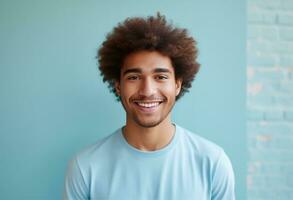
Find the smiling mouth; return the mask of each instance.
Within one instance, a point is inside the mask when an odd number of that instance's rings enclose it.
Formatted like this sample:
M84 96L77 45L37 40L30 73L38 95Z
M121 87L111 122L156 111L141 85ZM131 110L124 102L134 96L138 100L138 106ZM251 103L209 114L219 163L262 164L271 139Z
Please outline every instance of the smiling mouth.
M134 102L141 107L148 108L153 108L159 106L161 102L151 102L147 103L143 102Z
M165 101L163 100L156 100L154 101L133 101L136 105L143 109L153 109L157 107L162 103Z

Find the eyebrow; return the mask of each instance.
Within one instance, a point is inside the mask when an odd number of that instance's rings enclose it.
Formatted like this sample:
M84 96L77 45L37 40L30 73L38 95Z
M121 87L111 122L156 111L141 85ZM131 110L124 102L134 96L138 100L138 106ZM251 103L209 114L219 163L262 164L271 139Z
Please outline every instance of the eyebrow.
M141 69L137 68L130 68L132 69L128 69L123 72L123 76L129 73L141 73Z
M130 68L132 69L128 69L123 72L123 76L129 73L142 73L142 70L139 68ZM152 71L155 73L171 73L171 71L169 69L165 68L156 68Z

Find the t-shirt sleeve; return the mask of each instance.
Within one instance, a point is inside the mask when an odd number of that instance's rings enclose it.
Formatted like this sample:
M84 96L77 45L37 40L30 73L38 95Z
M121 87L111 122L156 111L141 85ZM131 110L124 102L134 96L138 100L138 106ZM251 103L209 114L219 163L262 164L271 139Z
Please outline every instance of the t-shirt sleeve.
M82 175L82 173L79 166L77 158L75 158L71 160L68 167L65 179L64 191L63 196L63 200L85 200L89 199L88 190L88 188Z
M213 172L212 187L212 200L235 200L235 181L233 169L230 161L227 155L222 151L218 161Z

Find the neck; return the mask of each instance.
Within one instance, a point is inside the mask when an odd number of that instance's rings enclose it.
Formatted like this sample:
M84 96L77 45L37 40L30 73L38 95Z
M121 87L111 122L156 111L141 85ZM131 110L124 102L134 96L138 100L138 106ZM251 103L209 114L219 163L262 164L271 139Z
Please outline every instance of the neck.
M175 128L171 121L169 117L168 117L159 124L157 126L148 128L140 126L136 123L131 123L128 119L126 125L123 130L123 134L128 143L134 147L140 150L145 151L154 151L162 148L169 144L172 139L174 134L175 134Z

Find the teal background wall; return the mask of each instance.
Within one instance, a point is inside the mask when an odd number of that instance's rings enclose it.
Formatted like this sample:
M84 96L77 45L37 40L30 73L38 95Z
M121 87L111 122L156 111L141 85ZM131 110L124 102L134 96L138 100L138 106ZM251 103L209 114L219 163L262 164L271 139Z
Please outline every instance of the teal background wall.
M60 1L12 0L2 1L0 3L0 86L1 90L0 107L0 199L16 200L21 199L61 199L65 169L70 158L80 149L113 131L124 124L124 112L113 96L102 82L98 72L95 57L96 51L108 32L120 21L130 16L143 16L152 15L159 11L173 21L175 25L188 28L199 44L201 69L190 93L179 101L173 113L173 118L175 122L221 145L230 157L235 170L237 199L245 199L246 162L245 111L245 6L245 0L235 1L231 0L221 1L201 0L165 1L146 0L136 1L132 0L118 1L90 1L66 0Z
M293 0L261 0L257 1L253 0L248 0L247 3L247 106L247 139L249 154L247 182L247 196L249 200L293 200L293 92Z

